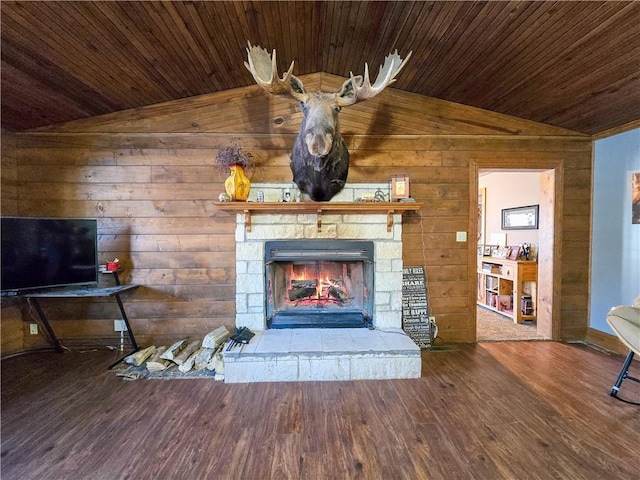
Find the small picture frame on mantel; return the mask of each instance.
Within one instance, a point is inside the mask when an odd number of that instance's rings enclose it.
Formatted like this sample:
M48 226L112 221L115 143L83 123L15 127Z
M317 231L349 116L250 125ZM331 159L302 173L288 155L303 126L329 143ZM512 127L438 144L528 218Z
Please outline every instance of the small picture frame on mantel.
M391 176L391 192L390 197L392 201L406 199L410 198L410 179L408 174L400 174Z

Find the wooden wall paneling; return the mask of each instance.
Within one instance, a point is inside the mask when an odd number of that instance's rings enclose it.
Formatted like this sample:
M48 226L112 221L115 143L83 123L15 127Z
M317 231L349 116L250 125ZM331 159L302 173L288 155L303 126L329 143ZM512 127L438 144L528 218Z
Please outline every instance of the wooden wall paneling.
M2 142L0 142L1 153L0 162L0 191L1 195L0 212L1 216L14 216L18 214L18 194L19 190L16 152L11 143L12 135L2 132ZM19 299L3 298L0 301L0 354L6 355L24 350L25 325L22 319L22 314Z
M60 127L60 134L53 131L13 135L13 151L22 159L17 169L20 214L99 217L101 261L116 256L123 261L123 279L144 285L127 298L133 325L148 342L192 333L199 321L203 330L217 324L234 325L235 272L235 216L219 212L212 203L221 191L225 175L213 166L216 147L238 136L259 161L251 180L265 182L291 181L288 158L298 126L292 124L282 133L252 133L255 119L275 107L277 114L283 99L272 95L258 96L253 86L237 91L115 114ZM345 136L353 158L348 182L384 182L400 171L411 174L413 196L424 205L420 211L403 216L403 260L406 265L426 265L432 310L446 342L471 342L475 340L475 279L470 292L461 279L475 275L475 249L468 243L455 242L455 231L471 231L474 222L470 170L479 163L492 168L553 168L562 163L567 170L563 182L568 205L562 211L562 249L568 242L583 247L589 242L589 212L578 204L590 195L584 181L590 175L591 139L565 130L519 120L518 135L512 134L512 118L399 92L384 92L402 98L406 109L385 117L390 132L404 131L408 116L437 105L437 117L450 124L456 135L437 135L428 126L421 135L368 133L367 129L378 112L371 100L362 121L353 123L353 132ZM574 318L560 335L574 334L587 326L586 279L579 262L564 261L559 267L563 273L558 295L563 301L557 310ZM243 125L234 132L167 132L177 125L185 125L194 118L187 107L213 100L206 108L214 110L225 103ZM75 309L72 322L97 321L109 328L109 318L97 308ZM244 115L258 101L258 115ZM72 339L73 327L60 326ZM491 125L478 136L477 125ZM224 130L220 122L207 124ZM564 303L565 288L571 299ZM62 316L64 308L53 307ZM322 75L334 83L336 77Z
M67 183L57 184L53 183L33 182L29 197L35 200L49 199L57 196L60 200L73 201L99 199L107 201L124 201L145 200L156 201L170 199L175 201L196 200L205 200L205 195L209 198L215 194L221 192L223 188L223 182L209 183L173 183L157 184L151 189L147 183L131 184L107 183ZM193 171L199 171L198 167L192 167Z
M0 160L1 164L0 173L0 189L2 196L0 204L0 213L5 216L17 215L18 210L18 194L19 190L18 181L18 161L15 155L15 149L11 147L11 141L7 139L7 134L3 133L2 143L0 141ZM12 135L8 135L10 139Z
M151 168L147 166L137 167L133 166L129 166L114 168L110 166L105 167L101 166L74 166L70 167L62 166L42 166L28 167L18 166L20 180L27 183L34 182L42 182L49 179L57 183L115 183L125 177L129 183L149 183L151 180Z
M267 134L276 132L287 133L297 133L301 117L296 101L285 95L275 95L267 93L259 85L252 86L197 96L136 109L123 111L71 122L51 128L44 128L39 131L72 132L120 133L143 132L153 133L172 132L226 132L230 133L247 132ZM321 73L302 76L306 90L313 91L320 89ZM289 120L278 125L272 122L279 117Z
M383 144L387 151L402 150L438 152L453 155L462 151L488 159L505 158L510 150L517 149L525 159L534 157L538 151L547 152L556 152L556 159L563 158L571 159L573 153L589 153L591 138L582 136L571 137L536 135L523 135L515 137L503 134L495 135L378 135L356 134L344 135L349 150L374 149ZM163 150L215 148L233 138L239 138L246 148L267 151L274 149L291 150L296 134L278 133L272 135L257 133L217 133L213 132L191 133L96 133L87 136L79 133L60 134L35 132L27 134L14 134L14 147L22 149L32 149L36 144L40 148L74 149L79 148L93 149L138 150ZM580 162L580 156L575 160Z
M24 350L25 324L22 319L21 303L19 299L7 299L3 298L1 301L1 326L0 351L3 356Z
M131 319L142 327L151 320L156 321L177 316L181 318L212 318L226 315L231 316L235 313L235 298L224 301L209 302L203 299L198 301L173 299L175 301L165 302L160 301L151 303L142 295L127 295L124 299L126 310ZM52 322L62 322L71 321L80 322L88 319L105 321L113 317L118 311L114 302L93 300L91 301L77 301L69 302L62 308L56 306L56 302L51 301L41 302L44 308L57 310L64 313L62 317L50 318ZM162 296L151 292L156 300ZM113 333L113 323L110 331ZM157 285L163 285L160 281Z

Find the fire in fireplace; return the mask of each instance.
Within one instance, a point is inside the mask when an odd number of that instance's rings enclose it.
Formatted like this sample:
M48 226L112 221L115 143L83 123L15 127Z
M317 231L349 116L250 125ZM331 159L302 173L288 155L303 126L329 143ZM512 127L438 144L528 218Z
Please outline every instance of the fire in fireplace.
M341 240L293 240L289 241L270 241L265 243L266 309L268 328L314 328L367 327L372 325L374 242Z

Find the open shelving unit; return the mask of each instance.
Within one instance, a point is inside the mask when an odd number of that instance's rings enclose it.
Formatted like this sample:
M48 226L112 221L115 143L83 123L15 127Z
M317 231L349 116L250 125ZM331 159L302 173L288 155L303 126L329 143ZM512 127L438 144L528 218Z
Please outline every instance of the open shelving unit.
M535 307L536 303L537 265L536 261L526 261L512 260L489 257L480 257L478 263L478 293L477 304L513 319L514 323L521 323L525 320L536 320Z

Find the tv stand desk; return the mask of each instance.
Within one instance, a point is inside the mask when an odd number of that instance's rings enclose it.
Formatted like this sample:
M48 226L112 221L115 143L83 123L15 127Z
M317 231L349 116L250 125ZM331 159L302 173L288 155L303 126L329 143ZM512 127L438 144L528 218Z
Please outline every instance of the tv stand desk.
M40 318L44 327L57 350L63 352L64 350L39 303L39 299L44 298L60 298L64 299L81 298L114 297L117 303L131 341L133 352L140 350L136 341L127 316L120 296L122 292L133 290L139 287L139 285L121 285L116 273L115 277L117 285L113 287L101 288L87 288L75 290L63 290L46 292L23 294L25 298L33 300L33 305ZM122 358L108 367L111 368L121 362Z

